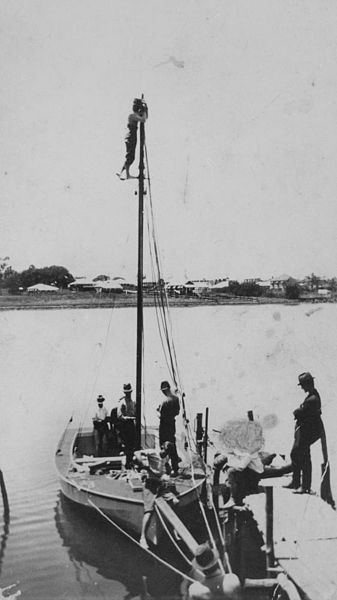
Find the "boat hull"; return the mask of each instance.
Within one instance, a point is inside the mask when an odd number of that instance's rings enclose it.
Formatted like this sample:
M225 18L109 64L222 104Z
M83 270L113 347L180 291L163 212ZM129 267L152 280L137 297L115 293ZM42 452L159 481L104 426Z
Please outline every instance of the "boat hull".
M99 493L95 493L75 485L71 482L60 477L61 489L62 493L70 500L85 507L89 507L98 512L101 511L115 523L127 531L134 534L136 536L140 536L141 531L141 527L144 511L144 506L142 501L135 503L117 497L109 496L105 496Z
M77 471L74 467L74 454L79 440L75 430L65 431L56 454L56 466L60 482L61 490L65 497L78 504L103 513L115 524L138 539L141 533L144 512L143 489L133 489L126 476L115 479L106 474L91 474L86 471ZM185 510L192 502L197 502L204 479L198 479L193 485L191 481L175 482L179 493L179 505L176 510L179 514L179 508ZM156 517L154 512L149 531L149 538L155 540L160 538L161 526ZM86 430L82 437L90 435Z

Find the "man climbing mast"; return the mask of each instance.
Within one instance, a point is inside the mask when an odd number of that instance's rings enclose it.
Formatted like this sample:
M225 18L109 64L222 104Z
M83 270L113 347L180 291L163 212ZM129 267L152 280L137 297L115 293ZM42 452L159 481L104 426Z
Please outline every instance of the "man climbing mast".
M130 166L134 163L137 141L137 137L138 123L145 123L148 116L148 109L146 104L143 99L135 98L133 104L133 112L129 115L127 127L128 129L125 139L126 149L126 154L125 161L120 172L116 174L121 180L128 179L135 179L139 178L130 175ZM124 170L126 177L123 177Z

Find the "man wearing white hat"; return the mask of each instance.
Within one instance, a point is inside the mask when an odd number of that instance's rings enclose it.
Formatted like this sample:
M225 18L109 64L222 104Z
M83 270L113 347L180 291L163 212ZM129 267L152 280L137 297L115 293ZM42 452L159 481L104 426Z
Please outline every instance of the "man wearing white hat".
M107 442L108 430L108 426L107 422L108 412L104 405L105 398L100 394L97 398L97 409L93 418L93 422L95 438L96 446L97 456L102 457L104 448Z
M126 461L126 468L132 468L132 461L135 448L135 429L136 405L131 396L132 392L132 385L129 383L123 385L124 396L119 401L117 412L117 416L119 423L120 434L125 447Z

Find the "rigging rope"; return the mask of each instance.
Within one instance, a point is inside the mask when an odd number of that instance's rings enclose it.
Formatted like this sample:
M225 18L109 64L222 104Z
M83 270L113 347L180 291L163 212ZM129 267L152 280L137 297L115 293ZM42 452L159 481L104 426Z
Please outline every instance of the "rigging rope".
M145 145L145 152L146 166L148 178L149 202L150 210L146 211L149 247L153 280L158 282L158 286L155 290L155 304L159 333L166 362L173 381L176 388L179 392L181 397L183 422L186 438L185 449L187 452L191 469L191 478L195 486L196 483L194 466L191 450L193 440L195 450L196 445L186 413L185 394L182 387L182 382L179 370L176 352L172 334L172 324L168 307L169 304L164 281L161 275L161 269L159 249L156 239L155 223L152 199L151 182L148 159L147 149ZM207 532L212 546L216 549L216 544L209 521L200 497L198 497L198 503L200 512L206 527ZM222 546L222 550L225 551L224 537L220 534L220 542ZM221 567L224 572L224 568L221 562ZM207 484L207 473L206 475L206 486ZM219 529L219 524L217 521L217 526Z
M110 331L111 327L112 317L114 309L114 305L109 312L109 318L104 339L102 346L102 350L99 362L96 367L95 376L91 386L91 391L88 395L86 394L84 395L88 398L86 408L84 412L78 428L78 432L81 433L83 429L86 417L87 417L90 407L92 404L93 397L99 375L105 355L107 346L107 341L110 335ZM97 348L97 344L95 344L95 349Z
M145 145L145 155L148 180L150 215L147 211L147 223L151 261L152 271L155 276L154 279L158 282L158 286L155 290L155 305L160 336L165 357L169 371L175 386L181 396L183 411L183 422L185 430L187 445L191 447L193 438L186 414L185 397L183 390L182 382L179 370L176 352L172 334L172 324L168 308L168 299L166 291L165 284L161 275L161 265L159 249L156 239L155 223L152 199L151 182L147 149ZM166 341L164 346L163 339ZM150 216L151 218L151 226L150 223Z
M87 502L104 518L120 532L136 545L144 551L154 558L160 563L183 578L193 583L196 579L192 578L170 564L150 550L145 548L136 540L115 522L110 518L96 505L88 497ZM81 489L78 485L79 489Z

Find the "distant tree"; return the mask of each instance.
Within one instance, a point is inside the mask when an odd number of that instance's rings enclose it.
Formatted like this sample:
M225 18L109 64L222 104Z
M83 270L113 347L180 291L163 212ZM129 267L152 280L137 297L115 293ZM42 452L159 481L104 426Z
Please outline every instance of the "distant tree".
M317 291L319 287L320 282L319 277L318 277L313 273L312 273L309 278L310 282L310 286L312 291Z
M4 276L4 278L3 287L7 289L9 293L14 294L18 292L20 287L22 287L21 284L21 275L10 267L6 269Z
M96 282L97 281L107 281L111 278L109 276L102 274L97 276L92 280Z
M41 268L37 268L32 265L29 268L21 273L21 277L22 287L26 288L39 283L43 283L49 285L54 285L61 288L66 288L74 279L74 278L65 267L53 265L53 266Z
M288 281L285 287L285 297L288 299L298 299L301 291L301 289L297 282L292 281Z
M36 284L37 283L42 283L41 279L40 278L40 270L35 267L34 265L29 265L31 266L27 269L21 272L21 277L22 287L26 288Z
M337 290L337 278L335 277L333 277L330 281L330 288L331 292L336 292Z
M0 283L3 281L4 275L5 272L8 267L8 265L9 257L7 256L5 257L0 257Z
M253 297L258 297L262 295L263 291L261 287L257 284L252 282L246 282L240 283L236 281L229 281L229 292L233 294L238 296Z
M233 294L234 295L239 295L240 285L240 283L236 280L230 280L229 283L228 289L229 293Z
M246 296L250 296L257 297L261 296L263 291L261 287L258 284L254 283L245 282L241 284L241 295Z
M41 276L43 280L42 282L51 285L55 285L60 288L67 288L68 284L74 281L74 277L70 273L65 267L53 265L54 266L47 267L40 269L41 273Z

